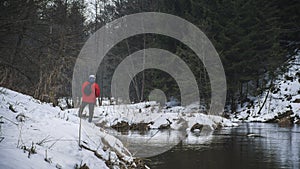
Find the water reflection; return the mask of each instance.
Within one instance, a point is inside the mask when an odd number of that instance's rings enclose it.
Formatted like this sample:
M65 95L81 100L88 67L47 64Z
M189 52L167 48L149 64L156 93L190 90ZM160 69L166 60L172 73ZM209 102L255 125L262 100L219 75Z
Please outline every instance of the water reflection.
M175 146L182 140L186 138L186 131L170 130L165 130L161 131L157 130L152 130L145 132L142 135L140 132L134 131L129 131L126 133L120 133L114 130L110 130L110 132L109 133L120 139L126 148L136 157L142 157L142 158L155 156L156 155L161 154L169 150Z
M239 169L243 168L244 169L253 168L257 169L294 168L300 168L300 127L296 126L289 128L282 128L277 126L277 124L249 123L245 124L241 124L238 128L226 129L214 132L212 138L208 137L206 141L194 144L186 140L170 150L160 155L150 158L149 166L152 168L161 168L165 169L172 168L198 168L213 169L218 168ZM196 138L192 139L195 143Z

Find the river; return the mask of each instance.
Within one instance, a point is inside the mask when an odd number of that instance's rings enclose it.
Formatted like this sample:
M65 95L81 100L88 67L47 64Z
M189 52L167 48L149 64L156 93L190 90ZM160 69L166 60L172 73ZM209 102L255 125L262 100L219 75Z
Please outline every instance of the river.
M300 126L286 127L280 127L276 124L256 123L242 123L239 127L222 129L217 131L214 131L211 138L206 142L201 144L189 143L187 141L183 141L171 149L161 154L146 159L146 162L149 167L153 169L194 169L198 168L209 169L272 169L287 168L300 169Z

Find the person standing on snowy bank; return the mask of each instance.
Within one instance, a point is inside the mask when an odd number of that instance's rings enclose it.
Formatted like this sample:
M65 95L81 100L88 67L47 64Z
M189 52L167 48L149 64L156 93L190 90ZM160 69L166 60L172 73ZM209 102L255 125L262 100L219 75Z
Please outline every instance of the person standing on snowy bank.
M82 93L82 103L81 103L78 116L81 117L83 111L86 106L89 105L89 117L88 121L91 122L93 117L94 111L94 107L96 103L96 98L100 96L100 90L99 85L95 82L96 78L96 76L94 75L90 75L89 78L89 80L83 83L81 91Z

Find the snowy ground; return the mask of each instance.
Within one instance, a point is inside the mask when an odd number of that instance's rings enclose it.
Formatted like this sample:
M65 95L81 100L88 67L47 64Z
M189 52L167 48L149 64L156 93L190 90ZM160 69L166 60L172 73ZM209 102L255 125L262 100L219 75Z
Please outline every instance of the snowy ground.
M125 161L133 162L130 154L123 146L121 142L114 137L102 131L100 131L98 127L83 120L82 139L84 145L100 154L102 159L97 158L93 152L79 148L78 143L78 138L79 118L66 111L62 111L57 107L53 107L49 104L43 103L33 98L4 88L0 88L0 118L1 123L0 136L0 168L12 169L19 168L74 168L75 165L85 164L90 168L108 168L104 161L109 159L113 162L121 162L115 154L122 155ZM30 151L36 154L29 154Z
M300 116L300 57L300 52L297 56L288 63L288 71L283 74L278 76L276 81L274 83L275 86L273 90L270 91L268 97L267 97L268 90L260 97L254 99L254 105L248 108L247 103L237 111L237 115L232 116L233 120L253 121L257 121L264 122L288 111L293 111L292 116ZM266 103L262 106L265 98L267 98ZM261 107L262 107L261 111L258 115L258 113Z
M57 107L53 107L51 104L43 103L29 96L25 95L0 87L0 142L0 168L74 168L75 164L79 166L85 163L90 168L108 168L105 161L111 161L116 167L122 163L128 163L135 165L131 154L121 141L108 132L110 126L124 120L130 124L144 122L154 122L150 127L152 133L158 132L157 128L163 124L168 124L167 119L172 122L170 130L178 130L185 131L184 143L189 144L200 144L207 141L211 138L212 131L219 126L229 127L238 125L226 119L216 116L205 115L200 113L197 105L193 105L186 107L176 107L169 109L161 109L156 102L149 102L130 105L117 105L96 107L93 123L88 123L85 118L82 121L82 144L95 152L78 147L78 137L79 119L77 116L78 109L68 109L63 111ZM151 140L160 144L165 140L169 141L173 138L181 138L174 132L169 135L161 134L151 135ZM190 128L196 123L203 124L205 129L200 135L196 135L190 132ZM150 141L146 136L131 134L132 138ZM94 124L102 124L103 128L99 128ZM87 107L83 112L88 114ZM94 152L101 157L96 157ZM149 156L152 154L147 152Z

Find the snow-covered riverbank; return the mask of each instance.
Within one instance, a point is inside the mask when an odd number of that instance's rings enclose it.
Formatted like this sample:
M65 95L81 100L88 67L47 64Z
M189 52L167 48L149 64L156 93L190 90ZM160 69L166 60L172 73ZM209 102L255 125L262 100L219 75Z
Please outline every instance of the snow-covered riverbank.
M252 98L253 104L245 103L244 106L240 107L235 115L232 115L233 120L239 121L243 121L252 122L250 121L266 122L270 121L279 122L281 117L291 117L290 121L291 120L295 123L299 123L300 111L300 52L299 54L290 59L290 61L284 66L288 66L288 70L284 73L278 76L276 80L273 83L274 86L271 88L266 90L260 97Z
M128 151L119 140L103 131L100 131L98 127L83 120L84 127L82 129L82 145L90 150L78 147L78 138L79 118L70 113L70 111L61 111L59 107L54 107L49 104L43 103L29 96L18 93L4 88L0 88L0 119L1 123L0 138L0 168L73 168L77 165L78 167L86 164L90 169L95 168L108 168L108 165L120 166L124 163L134 166L134 159Z
M187 144L203 144L210 140L214 130L223 127L231 127L238 126L238 123L233 123L229 120L219 116L207 115L200 112L199 105L195 104L185 107L181 107L179 106L168 109L162 108L155 102L144 102L146 103L141 103L129 105L121 105L103 106L95 108L95 115L93 121L96 125L106 129L113 135L120 139L126 147L138 157L149 157L160 154L170 149L181 141ZM111 131L111 127L117 129L119 128L123 133ZM87 109L84 113L88 114Z
M121 141L107 132L107 128L122 121L126 121L130 124L152 122L149 126L154 133L160 126L170 123L170 130L177 130L186 131L188 138L184 141L187 143L202 143L204 137L206 141L211 133L207 132L201 137L191 134L190 129L196 123L203 125L207 131L212 131L216 128L221 126L228 127L238 125L226 119L216 116L205 115L200 113L197 105L192 105L188 107L176 107L169 109L162 109L154 102L149 102L130 105L117 105L96 107L93 123L89 123L85 120L82 120L82 144L84 148L78 147L78 137L79 119L77 116L78 109L68 109L63 111L59 108L35 99L30 96L24 95L5 88L0 88L0 120L1 124L0 143L0 168L72 168L86 164L90 168L108 168L108 165L118 167L126 164L132 166L138 165L131 154L125 147ZM160 143L164 137L158 137ZM88 108L83 113L87 113ZM99 128L100 123L103 128Z
M157 129L163 125L170 124L170 128L176 130L182 127L186 129L190 129L193 125L197 123L211 127L212 130L216 128L219 125L223 127L229 127L236 126L236 124L227 119L223 118L219 116L207 115L200 112L199 107L196 103L187 107L181 107L179 106L168 109L164 108L160 108L156 102L146 102L142 103L128 105L118 105L95 107L95 117L93 121L95 123L101 124L106 127L110 127L122 121L127 122L130 124L143 123L149 123L153 122L153 124L149 124L150 129ZM88 109L85 110L86 114L88 114Z

